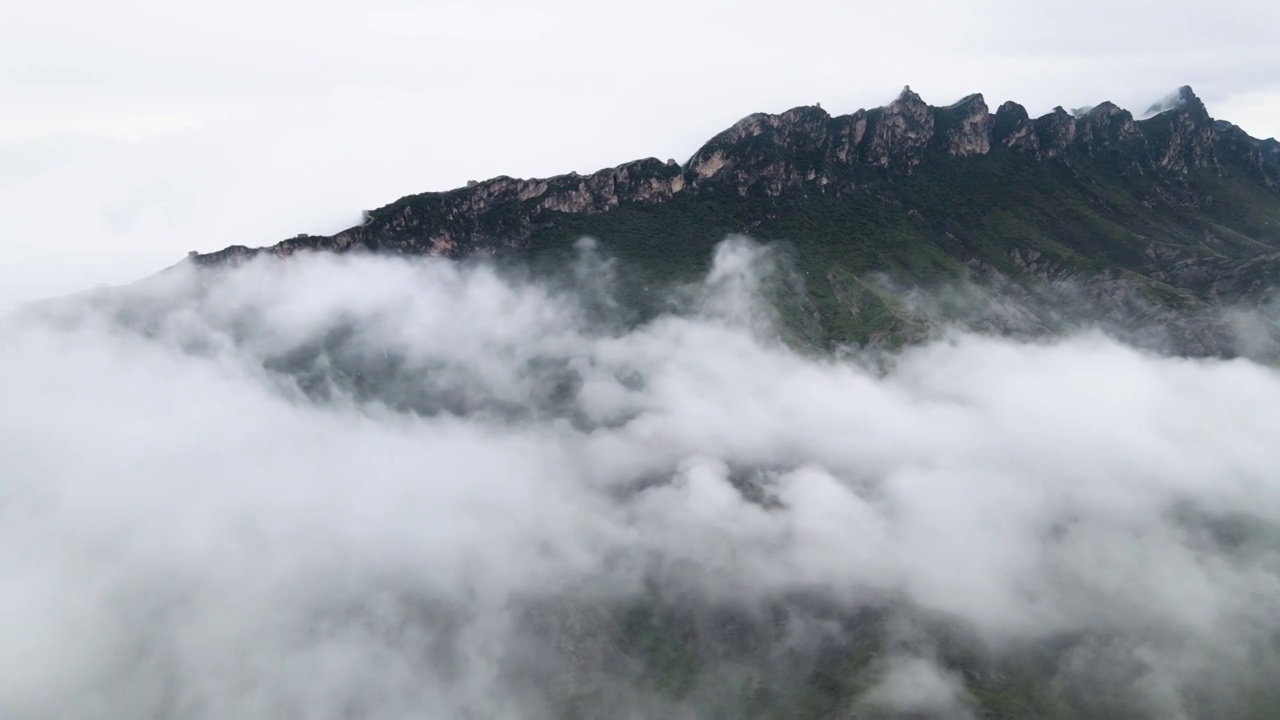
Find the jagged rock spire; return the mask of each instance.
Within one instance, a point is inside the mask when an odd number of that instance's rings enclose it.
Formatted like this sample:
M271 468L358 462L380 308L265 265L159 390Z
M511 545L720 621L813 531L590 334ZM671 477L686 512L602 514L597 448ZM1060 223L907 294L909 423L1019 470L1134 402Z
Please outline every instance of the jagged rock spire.
M1194 92L1190 86L1184 85L1179 88L1178 95L1182 109L1199 119L1207 121L1210 117L1204 104L1201 100Z
M1038 153L1039 143L1032 121L1025 107L1013 101L1007 101L998 108L993 121L992 134L992 143L999 145Z
M905 85L893 104L916 104L923 105L925 104L921 97L911 89L909 85Z
M1153 116L1168 112L1181 112L1186 113L1198 120L1209 120L1209 115L1204 104L1189 85L1183 85L1174 92L1149 107L1146 112L1145 116Z
M1159 112L1142 123L1147 130L1146 134L1153 162L1161 169L1184 172L1192 168L1204 168L1219 169L1220 165L1215 153L1214 142L1217 135L1210 117L1203 103L1190 86L1184 85L1163 101L1152 107Z

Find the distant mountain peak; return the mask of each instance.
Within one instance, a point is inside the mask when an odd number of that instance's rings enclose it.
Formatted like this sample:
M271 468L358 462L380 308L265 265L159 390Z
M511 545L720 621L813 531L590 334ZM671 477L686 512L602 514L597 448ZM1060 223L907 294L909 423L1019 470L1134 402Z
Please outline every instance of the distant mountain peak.
M461 257L476 251L523 245L558 218L601 215L627 205L658 206L676 198L759 197L802 203L814 195L837 198L867 193L935 164L961 163L994 153L1013 153L1025 173L1034 173L1037 165L1060 164L1084 173L1092 166L1173 188L1152 192L1152 202L1191 202L1177 186L1192 170L1221 176L1228 165L1272 190L1280 187L1280 150L1232 126L1215 124L1192 89L1185 85L1156 106L1157 114L1142 121L1110 101L1071 114L1058 105L1051 113L1032 119L1023 106L1007 101L993 115L982 94L973 93L945 107L930 106L907 85L888 106L833 116L815 105L796 107L781 113L751 113L708 141L683 164L647 158L585 175L574 173L543 179L496 178L452 191L411 196L366 214L366 222L331 237L294 237L269 248L276 256L309 249L341 251L356 249ZM215 264L253 255L260 251L237 247L193 258L197 264Z
M1089 108L1081 113L1083 115L1114 115L1127 112L1122 108L1110 101L1104 101Z
M921 97L911 89L910 85L905 85L893 104L902 104L923 105L925 104Z
M1149 118L1166 112L1179 111L1185 111L1198 118L1208 119L1209 115L1203 102L1195 93L1189 85L1184 85L1150 106L1144 113L1144 117Z
M948 107L953 108L968 107L980 105L985 106L985 101L983 93L972 93L965 96L953 103Z

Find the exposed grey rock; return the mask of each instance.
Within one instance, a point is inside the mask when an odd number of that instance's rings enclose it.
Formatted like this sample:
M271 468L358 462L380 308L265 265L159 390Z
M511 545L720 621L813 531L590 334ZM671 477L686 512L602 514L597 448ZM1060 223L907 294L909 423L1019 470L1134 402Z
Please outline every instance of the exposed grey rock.
M994 118L990 113L982 95L974 93L948 107L936 109L934 113L937 119L936 127L942 138L942 146L946 155L950 157L966 157L985 154L990 151Z
M1026 109L1021 105L1012 101L1006 101L997 111L993 120L992 141L996 144L1025 151L1037 156L1040 148L1039 140L1035 132L1035 128Z
M866 164L883 169L898 168L909 171L924 160L924 150L934 135L935 117L930 108L907 86L893 103L868 114L868 130L860 147L860 157Z
M1109 102L1103 102L1076 119L1073 143L1074 150L1080 155L1090 157L1097 157L1110 152L1128 151L1145 154L1143 137L1131 113Z
M1060 106L1055 108L1051 113L1036 119L1033 126L1035 134L1038 139L1040 153L1037 157L1050 158L1064 157L1073 144L1076 133L1076 119Z
M1156 166L1164 170L1182 172L1195 168L1208 168L1220 172L1221 166L1216 156L1214 142L1216 135L1213 122L1202 102L1189 87L1185 86L1178 91L1178 102L1171 107L1142 122L1142 133L1147 139L1152 161Z

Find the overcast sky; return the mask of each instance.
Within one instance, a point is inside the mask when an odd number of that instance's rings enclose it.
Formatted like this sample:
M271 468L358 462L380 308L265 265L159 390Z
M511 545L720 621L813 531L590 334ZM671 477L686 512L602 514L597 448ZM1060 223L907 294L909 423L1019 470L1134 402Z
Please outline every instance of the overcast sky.
M746 114L818 102L836 114L884 104L906 83L935 105L981 91L991 106L1015 98L1035 113L1111 100L1139 112L1180 84L1192 84L1216 117L1232 120L1256 136L1280 135L1280 5L1261 1L1225 0L1191 10L1143 0L1008 2L1000 0L918 0L909 4L825 2L819 0L609 3L576 0L436 2L397 0L230 0L182 3L153 0L5 0L0 42L0 308L21 300L139 278L177 261L189 250L209 251L231 244L265 245L301 232L331 233L355 223L361 209L381 206L405 194L447 188L496 175L535 176L596 169L644 156L685 160L704 140Z

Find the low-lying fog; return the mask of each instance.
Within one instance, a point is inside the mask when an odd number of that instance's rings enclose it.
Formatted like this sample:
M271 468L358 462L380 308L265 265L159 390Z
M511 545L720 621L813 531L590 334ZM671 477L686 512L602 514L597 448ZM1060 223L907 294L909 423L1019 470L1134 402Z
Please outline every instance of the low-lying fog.
M249 263L231 272L198 274L181 266L128 290L87 295L13 315L0 329L0 718L499 718L704 716L749 696L757 710L788 707L787 692L810 686L817 668L863 678L848 703L894 712L963 717L989 700L974 694L1008 658L1047 657L1037 676L1086 700L1092 690L1151 717L1248 716L1280 670L1280 373L1249 361L1185 360L1133 349L1096 332L1029 343L957 333L890 355L837 360L795 352L777 340L757 289L768 258L745 241L723 243L705 283L687 289L688 309L629 328L609 322L609 262L587 257L577 290L513 278L479 264L317 256ZM828 656L871 636L876 647L834 671Z

